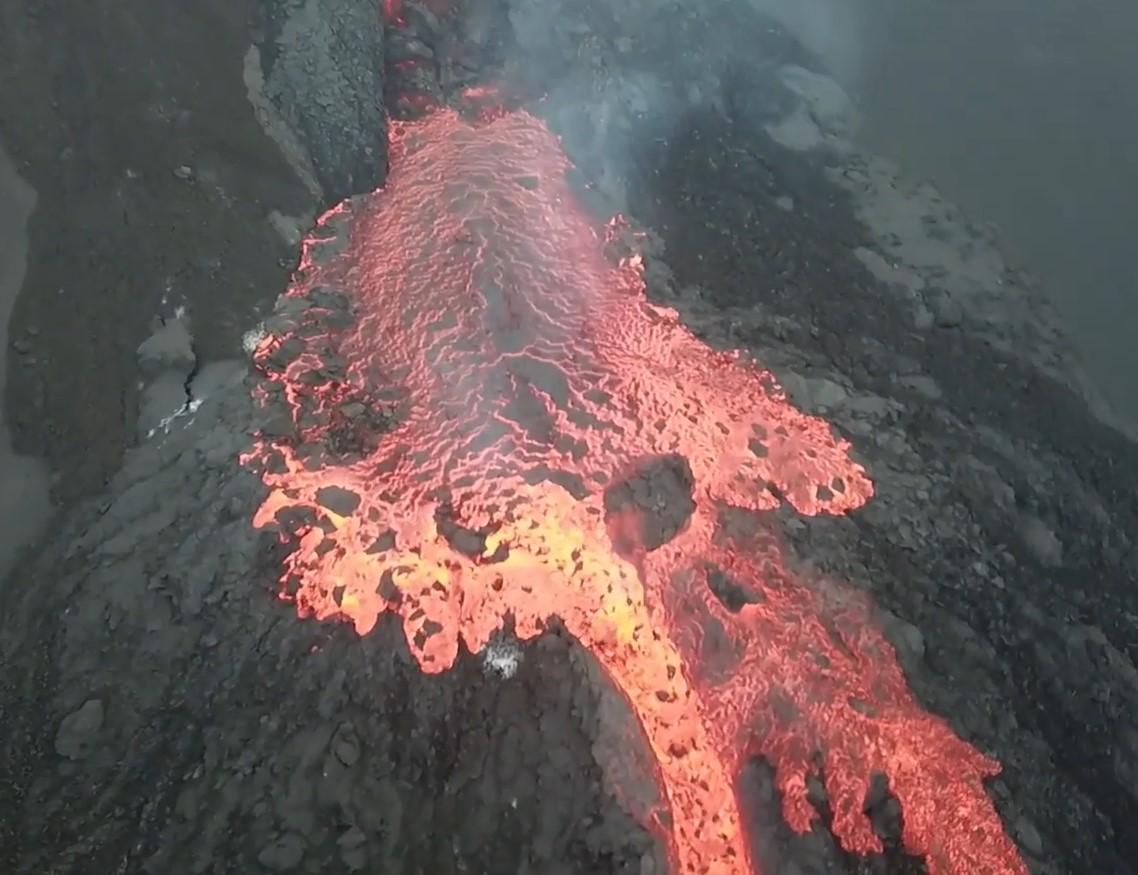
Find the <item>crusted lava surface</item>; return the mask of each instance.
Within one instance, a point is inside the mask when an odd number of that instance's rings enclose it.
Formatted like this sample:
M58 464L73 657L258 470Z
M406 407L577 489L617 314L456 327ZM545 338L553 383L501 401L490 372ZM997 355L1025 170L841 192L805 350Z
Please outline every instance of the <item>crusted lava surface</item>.
M791 574L775 536L746 537L719 524L722 509L761 514L785 504L806 515L846 513L872 498L872 483L828 424L791 406L771 376L741 354L713 350L695 337L670 309L648 302L637 254L614 258L623 221L595 228L565 181L569 163L543 123L521 110L468 120L444 108L394 128L390 177L384 191L325 216L325 223L349 212L350 242L344 253L322 256L319 236L309 241L297 282L285 298L350 301L351 323L267 335L254 358L265 377L256 391L261 403L293 428L267 435L245 461L258 469L270 490L254 521L279 530L289 546L281 588L303 616L342 617L366 635L386 612L400 616L413 655L428 674L451 669L462 648L480 652L506 624L522 640L536 637L556 619L596 657L636 714L654 754L664 802L645 815L680 872L753 872L736 796L736 780L748 757L760 754L774 765L785 819L795 831L809 831L818 814L807 794L808 779L821 775L830 798L833 831L847 851L865 854L884 849L865 809L873 775L884 775L903 810L903 845L936 875L1026 872L982 784L1000 768L918 705L862 597L839 583ZM377 447L335 459L307 453L346 405L383 395L393 399L381 414L390 423ZM749 598L722 598L726 579L750 590ZM280 349L300 339L304 348L282 360ZM681 515L660 517L670 503Z

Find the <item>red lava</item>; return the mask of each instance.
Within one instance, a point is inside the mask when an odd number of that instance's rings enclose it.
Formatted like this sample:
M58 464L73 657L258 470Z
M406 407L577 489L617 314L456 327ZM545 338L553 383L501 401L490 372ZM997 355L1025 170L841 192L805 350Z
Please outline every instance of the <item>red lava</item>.
M809 775L821 775L833 813L832 829L846 850L865 854L883 849L863 809L872 774L883 773L903 809L903 846L925 858L931 875L1022 875L1028 873L983 786L1000 768L917 704L865 601L846 587L800 580L786 570L776 549L747 547L720 532L722 507L764 512L786 501L804 515L845 513L870 499L873 484L825 422L793 409L770 376L740 355L711 349L690 333L673 311L648 301L637 256L616 262L606 254L606 242L620 227L596 228L565 182L569 165L557 138L522 110L474 123L441 109L419 121L395 126L387 187L354 212L347 253L320 267L309 256L289 296L305 295L314 284L346 289L355 307L352 325L323 337L348 365L340 378L321 376L320 361L307 353L275 373L265 362L286 338L268 337L255 355L269 386L288 400L305 441L303 404L339 404L345 393L399 387L390 429L364 454L316 466L289 441L263 439L250 456L270 490L254 524L268 526L287 508L304 507L317 514L286 561L282 579L301 616L346 618L365 635L385 612L401 618L411 650L425 672L446 672L464 646L478 653L510 617L518 638L537 637L555 616L598 659L639 720L653 751L667 811L650 824L665 843L677 873L755 872L734 790L745 759L760 754L774 766L788 825L806 832L818 817L805 792ZM676 535L656 549L617 550L604 490L646 461L677 457L689 465L694 509ZM321 505L318 492L337 486L360 497L354 511L338 513ZM730 608L714 594L712 575L726 576L752 595ZM455 526L467 535L464 550L455 547Z

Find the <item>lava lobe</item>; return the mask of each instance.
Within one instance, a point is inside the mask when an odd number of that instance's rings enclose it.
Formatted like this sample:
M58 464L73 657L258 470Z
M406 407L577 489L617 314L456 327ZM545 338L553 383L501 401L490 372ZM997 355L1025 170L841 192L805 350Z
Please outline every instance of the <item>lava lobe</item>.
M885 775L903 810L903 848L924 857L931 875L1020 875L1027 872L982 784L1000 769L917 704L864 599L845 587L795 578L772 543L746 543L723 532L721 514L766 511L786 502L805 515L846 513L870 499L873 485L825 422L793 409L770 376L740 355L711 349L692 335L672 311L647 300L638 257L606 258L606 240L617 226L595 227L566 184L567 161L555 136L522 110L474 122L441 110L393 128L390 177L383 192L335 211L350 214L350 242L342 255L318 260L319 232L307 243L305 262L282 306L299 310L316 288L340 290L351 316L267 337L256 352L262 402L286 405L290 426L266 432L249 458L269 489L254 524L281 528L302 509L312 524L293 526L282 581L302 616L345 618L365 635L385 612L401 618L411 650L425 672L443 672L455 662L461 645L480 652L509 618L520 639L538 636L554 616L596 656L639 720L654 753L667 810L651 818L677 873L753 873L734 785L745 758L760 754L774 766L788 824L808 831L818 815L807 797L807 778L821 774L833 814L832 829L845 849L863 854L883 850L864 810L873 775Z

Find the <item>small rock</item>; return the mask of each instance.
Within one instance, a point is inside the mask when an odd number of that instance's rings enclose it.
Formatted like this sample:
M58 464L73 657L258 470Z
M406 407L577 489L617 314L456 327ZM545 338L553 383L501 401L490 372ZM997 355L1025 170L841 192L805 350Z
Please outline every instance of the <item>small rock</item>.
M1043 851L1043 840L1035 826L1025 817L1020 817L1014 827L1014 832L1024 849L1033 856L1041 856Z
M296 316L310 309L314 305L308 298L299 296L280 296L274 305L274 312L284 317ZM281 333L285 332L285 325L275 329Z
M933 378L922 375L902 377L899 381L901 385L911 390L915 391L929 399L936 400L942 397L942 391Z
M882 418L890 412L891 403L888 399L875 395L855 395L850 400L848 405L849 409L858 414L869 418L876 419Z
M920 362L911 357L903 355L896 355L894 369L899 376L905 377L923 374Z
M272 439L293 436L295 428L291 418L286 411L275 410L263 419L260 425L260 431L263 436Z
M316 500L322 506L340 516L349 516L357 510L360 504L360 498L355 492L339 486L321 487L316 493Z
M448 539L450 544L456 551L468 556L475 557L480 555L484 552L486 543L485 538L477 533L457 526L449 535Z
M102 726L104 718L104 706L99 699L89 699L80 707L62 720L55 741L55 749L58 754L72 760L82 759L89 755L94 738Z
M369 548L365 552L368 554L373 554L385 552L394 549L396 545L395 532L388 530L378 536Z
M1138 786L1138 730L1130 728L1125 728L1116 736L1113 757L1113 771L1121 786Z
M829 804L830 798L827 789L820 776L816 774L810 774L806 779L806 794L808 799L814 806L819 808L824 807Z
M305 345L299 338L291 337L282 342L267 358L267 363L276 369L282 371L305 351ZM261 341L249 341L254 351ZM247 345L243 341L243 346Z
M1024 517L1021 523L1020 532L1024 544L1032 555L1046 567L1056 567L1062 564L1063 554L1062 544L1052 530L1036 517Z
M307 296L312 305L334 311L349 312L351 308L351 302L347 295L343 292L328 286L315 286L309 291Z
M960 303L945 295L936 304L934 309L936 325L941 328L955 328L963 322L963 309Z
M848 396L846 389L834 381L824 378L806 378L796 374L788 373L780 379L784 389L795 403L812 411L835 408L842 404Z
M895 615L888 613L885 625L886 637L898 652L898 656L906 667L913 667L923 660L925 653L925 643L921 631L915 626Z
M259 863L272 871L279 872L289 871L297 867L303 858L304 852L304 841L299 835L290 832L279 835L261 850L257 858Z
M348 234L344 232L335 236L319 238L318 245L313 245L309 250L309 256L314 264L321 265L327 264L346 250L350 239Z
M337 842L340 847L341 859L350 871L359 871L366 867L367 861L367 853L366 836L358 826L353 825L341 835Z
M901 811L899 803L890 793L888 782L882 774L877 773L872 775L869 789L864 803L866 812L870 817L876 833L883 839L896 840L901 836Z
M335 755L342 764L349 767L353 766L358 762L360 755L360 743L353 727L349 722L340 725L332 741L332 748Z
M173 173L176 178L185 181L191 181L194 179L195 175L193 168L187 165L182 165L174 169Z

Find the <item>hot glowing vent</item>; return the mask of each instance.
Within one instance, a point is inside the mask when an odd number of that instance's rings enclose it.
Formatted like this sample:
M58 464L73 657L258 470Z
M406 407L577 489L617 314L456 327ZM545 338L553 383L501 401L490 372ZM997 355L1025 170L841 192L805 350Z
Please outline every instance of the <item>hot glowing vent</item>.
M850 852L882 850L863 808L872 773L884 773L903 809L905 849L925 856L932 875L1027 873L981 783L999 768L918 706L862 598L844 588L796 579L786 568L772 535L745 543L725 532L720 515L769 510L786 501L802 514L845 513L870 499L872 484L825 422L793 409L767 374L741 356L709 349L671 311L646 299L638 258L611 261L605 242L619 227L595 228L564 180L569 165L556 138L536 119L520 111L472 124L444 109L394 130L388 187L354 212L348 251L322 266L309 257L290 296L317 299L316 286L342 290L351 302L352 317L263 341L254 357L263 371L262 396L286 399L298 437L262 441L249 459L270 490L254 521L259 527L306 514L281 580L302 616L347 618L364 635L384 612L400 616L412 651L425 672L447 671L464 643L473 653L483 650L509 618L519 639L536 637L554 616L591 651L626 697L652 746L668 811L652 819L678 873L754 872L733 786L746 757L762 754L774 765L789 825L805 832L817 816L805 793L808 776L819 772L828 790L835 834ZM341 451L328 423L345 418L372 423L375 433ZM677 517L652 496L652 477L671 485Z

